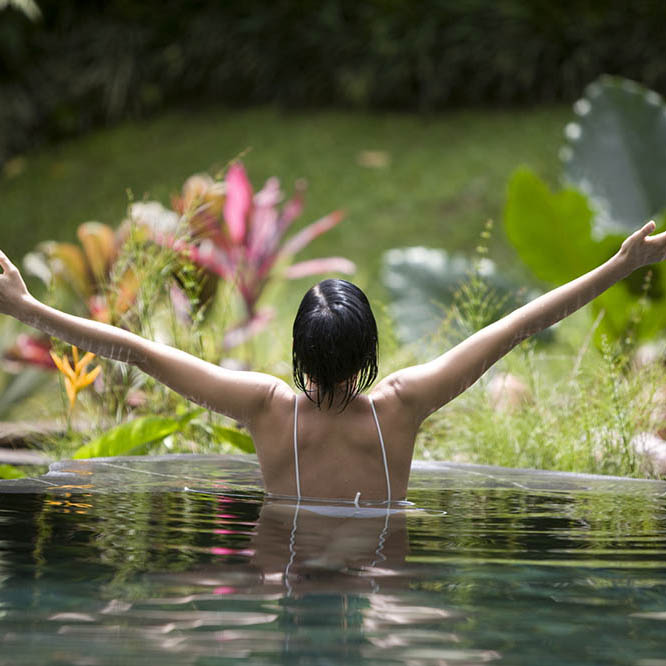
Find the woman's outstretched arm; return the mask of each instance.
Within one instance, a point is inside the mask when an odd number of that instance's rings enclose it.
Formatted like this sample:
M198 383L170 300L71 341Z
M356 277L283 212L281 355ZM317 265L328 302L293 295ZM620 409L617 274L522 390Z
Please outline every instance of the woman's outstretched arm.
M278 387L288 387L282 380L262 373L231 371L207 362L170 346L148 340L123 329L61 312L42 303L30 295L18 270L0 250L0 313L7 314L50 335L102 356L134 365L192 401L224 414L249 425Z
M433 361L396 372L384 380L395 392L419 422L461 393L472 384L497 361L523 340L568 316L641 266L661 261L666 258L666 232L650 237L655 228L655 223L650 221L624 241L619 251L605 263L580 277L541 296L474 334Z

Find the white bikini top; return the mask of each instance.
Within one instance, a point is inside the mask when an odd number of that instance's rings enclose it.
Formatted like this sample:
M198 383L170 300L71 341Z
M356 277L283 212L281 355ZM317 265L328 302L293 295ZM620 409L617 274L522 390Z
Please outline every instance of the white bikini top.
M391 489L386 452L382 433L373 400L368 396L376 427L380 444L387 486L387 502L391 503ZM301 492L299 470L298 445L297 431L298 427L298 395L296 395L294 402L294 423L293 442L294 450L296 490L298 501L302 497ZM358 508L358 502L361 492L356 493L354 503Z

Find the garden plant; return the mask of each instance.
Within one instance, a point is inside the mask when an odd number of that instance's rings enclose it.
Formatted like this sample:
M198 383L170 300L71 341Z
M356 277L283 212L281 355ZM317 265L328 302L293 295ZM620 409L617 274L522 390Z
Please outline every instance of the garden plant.
M355 264L339 256L293 263L292 257L343 219L338 211L304 227L285 240L284 235L302 211L305 187L302 181L297 184L296 194L281 207L283 196L277 178L269 179L263 189L254 194L242 163L231 163L222 181L202 173L188 178L171 211L156 202L131 203L128 218L116 229L94 221L80 225L77 233L81 246L70 243L44 242L24 259L25 267L47 284L52 302L71 312L176 344L214 362L224 362L227 350L246 342L271 320L271 308L257 309L265 285L280 275L288 279L332 272L354 273ZM61 372L68 403L66 438L55 445L75 458L142 453L153 450L169 436L168 450L189 450L187 441L199 451L224 442L231 448L253 452L253 443L246 434L199 409L191 409L183 399L137 372L103 360L90 371L86 368L95 356L59 343L51 350L49 340L23 333L4 356L15 364L53 367ZM86 426L101 433L92 437L73 426L75 409L87 412ZM79 393L89 398L77 409ZM217 291L220 280L225 288ZM232 321L237 312L240 322Z
M224 181L200 174L188 179L170 209L154 201L131 202L127 221L115 229L94 222L79 227L81 247L59 243L41 244L25 263L49 284L53 304L119 324L149 337L162 338L210 360L226 362L270 321L270 309L260 300L270 280L330 270L350 272L354 265L339 257L291 264L292 256L317 235L335 226L342 215L330 214L283 241L283 235L302 207L303 185L284 206L278 184L272 179L254 194L241 164L229 167ZM647 362L638 342L650 339L657 346L662 304L659 272L651 271L612 289L601 306L564 324L538 341L524 343L489 376L427 423L418 441L417 456L517 466L649 476L666 471L659 458L664 417L664 395L658 362ZM603 78L576 107L578 129L568 125L564 157L570 189L556 196L533 174L523 168L510 181L505 216L506 233L524 261L547 286L602 260L617 240L617 218L598 207L606 201L601 168L598 183L589 177L598 170L579 167L597 148L581 149L610 114L630 128L662 109L658 98L628 82ZM489 257L492 225L485 225L476 252L467 258L433 249L394 250L386 255L383 272L395 335L418 344L399 351L389 344L382 360L384 371L420 359L427 342L451 344L534 295L536 287L499 272ZM232 424L188 406L186 402L133 370L122 370L100 359L102 370L91 387L81 387L82 403L71 410L66 399L62 413L94 415L98 432L91 438L70 427L65 437L48 444L57 455L109 455L155 451L218 450L219 444L252 451L251 439ZM49 344L22 334L4 355L15 362L23 357L49 363ZM565 256L552 250L566 228L587 240ZM635 212L640 218L648 209L658 220L661 201L644 193L632 199L650 203ZM17 400L30 392L19 385L26 371L15 375ZM60 359L74 355L70 347L58 346L52 351ZM631 168L640 146L618 160ZM615 219L615 229L601 222ZM655 190L635 181L649 194ZM658 132L646 142L660 141ZM251 353L241 362L253 364Z

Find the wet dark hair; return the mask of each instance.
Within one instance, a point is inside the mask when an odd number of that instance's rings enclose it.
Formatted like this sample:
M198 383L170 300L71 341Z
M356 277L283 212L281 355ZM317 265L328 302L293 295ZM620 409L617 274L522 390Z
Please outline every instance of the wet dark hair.
M341 409L345 408L353 398L371 385L377 375L377 349L378 339L376 322L367 298L361 289L346 280L328 279L317 284L306 293L302 300L294 322L292 358L294 382L318 407L325 403L332 407L335 391L342 385L344 390ZM315 388L306 386L308 378Z

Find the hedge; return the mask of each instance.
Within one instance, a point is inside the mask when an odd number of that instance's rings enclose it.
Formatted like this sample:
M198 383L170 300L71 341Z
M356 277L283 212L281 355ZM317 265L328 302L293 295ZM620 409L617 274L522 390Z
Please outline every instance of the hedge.
M284 106L343 106L359 108L435 111L453 106L534 104L575 99L589 81L604 72L633 78L654 89L666 92L666 60L663 56L663 27L666 23L666 4L661 0L560 0L216 0L106 0L38 0L43 18L34 22L12 8L0 12L0 161L43 140L74 133L124 117L146 114L168 105L215 103L238 105L275 103Z

